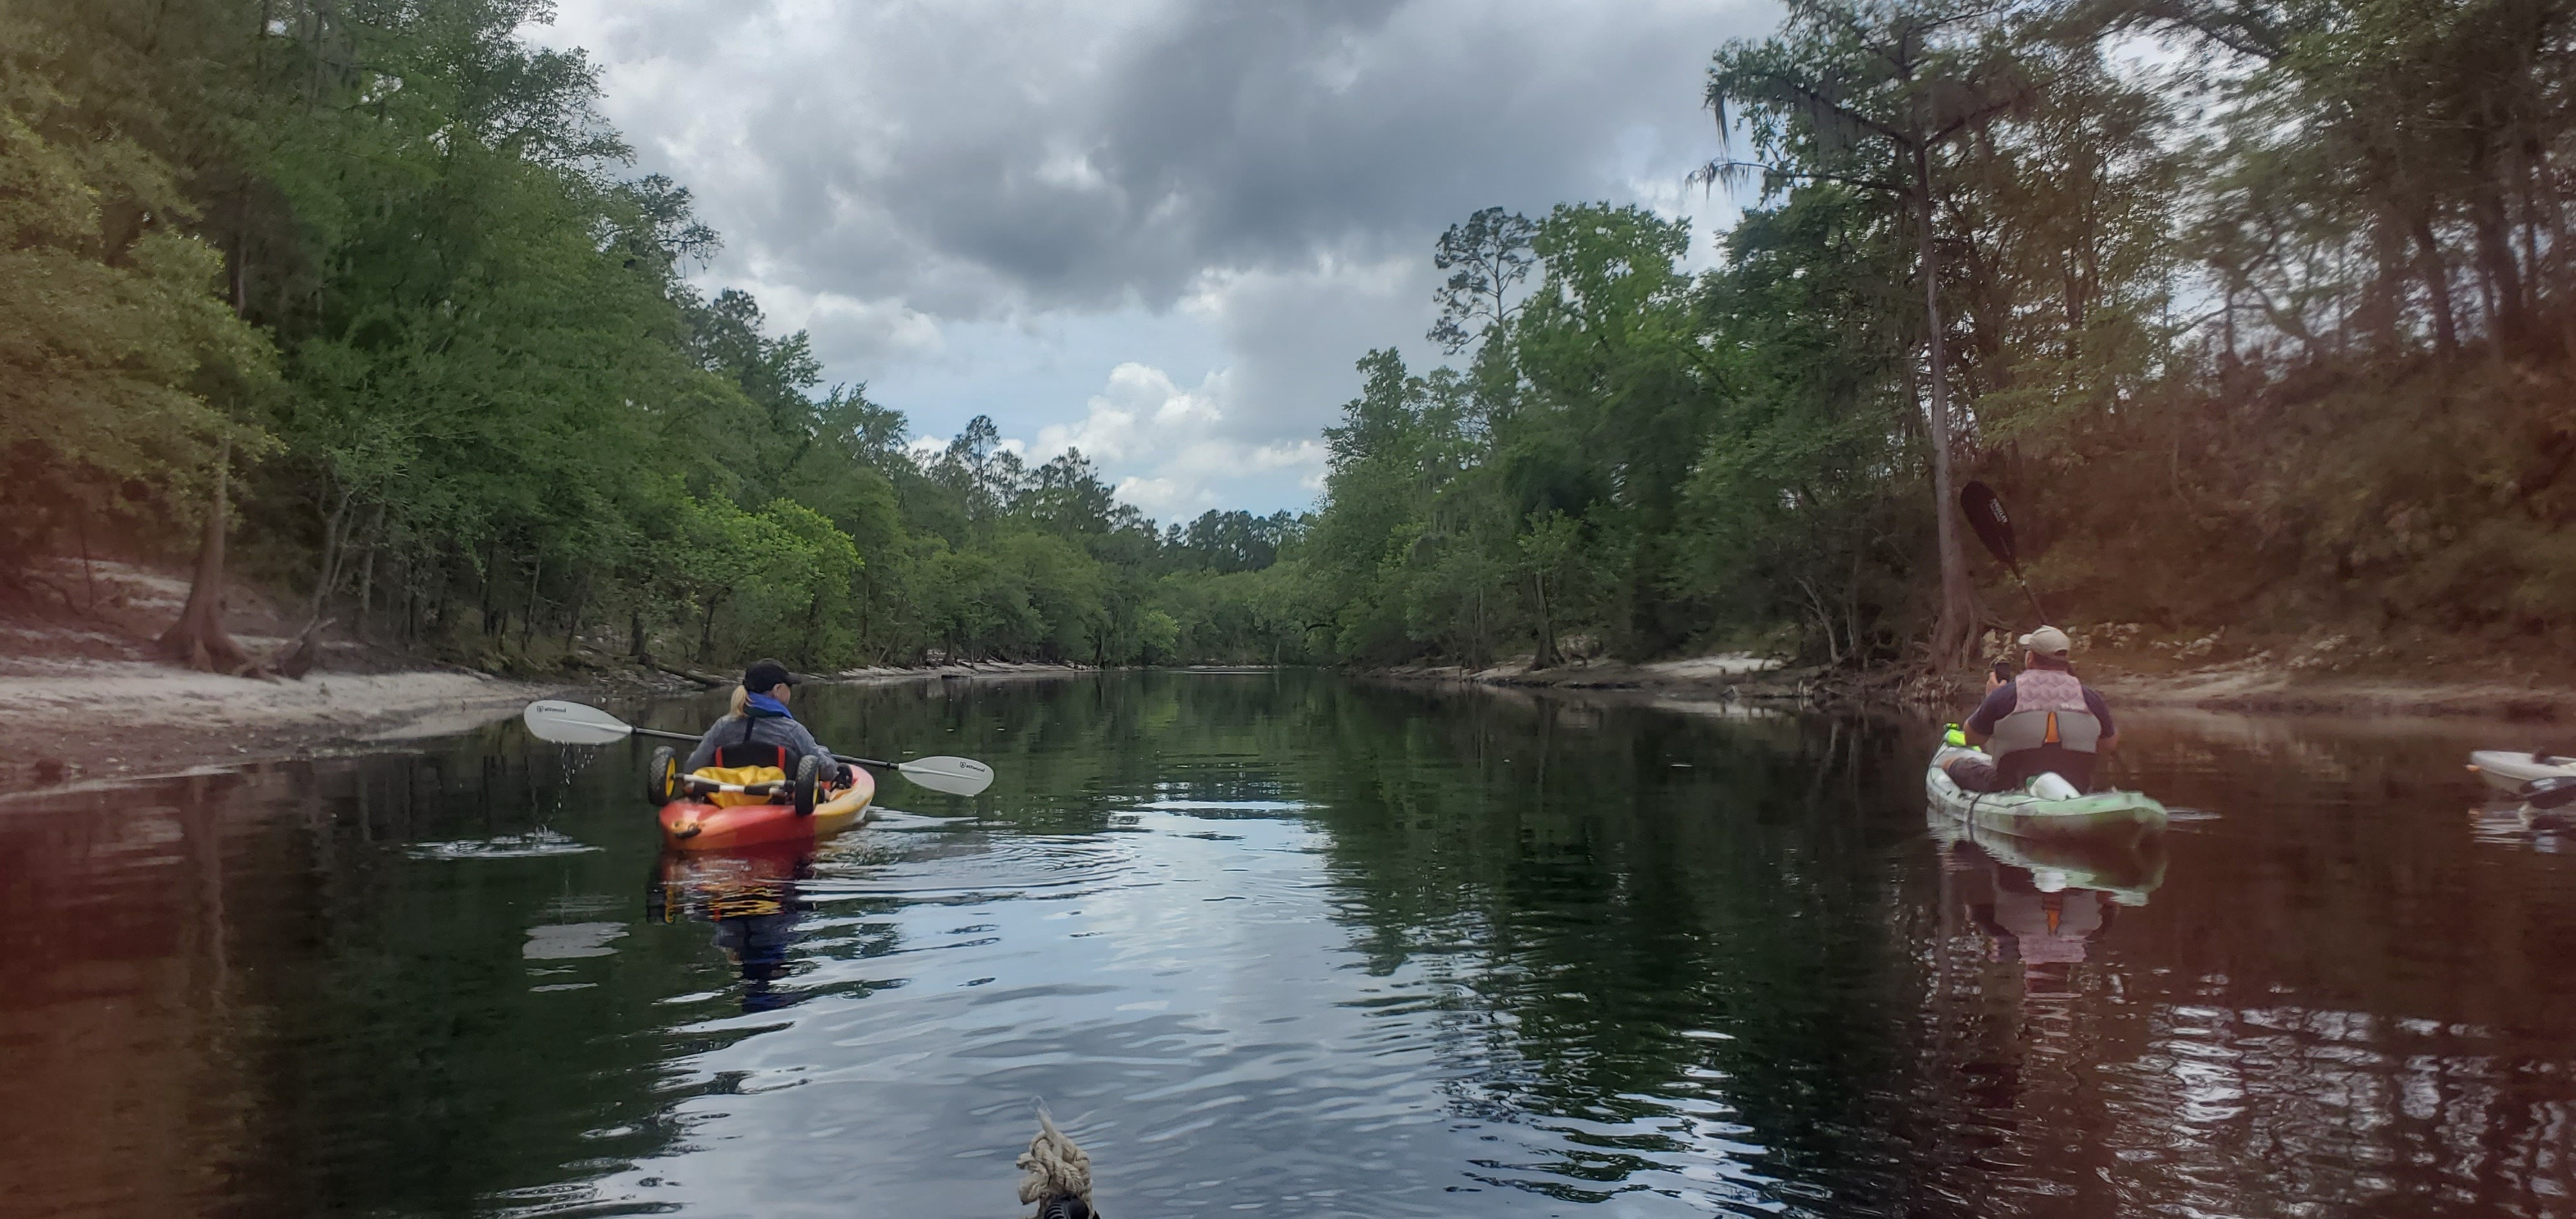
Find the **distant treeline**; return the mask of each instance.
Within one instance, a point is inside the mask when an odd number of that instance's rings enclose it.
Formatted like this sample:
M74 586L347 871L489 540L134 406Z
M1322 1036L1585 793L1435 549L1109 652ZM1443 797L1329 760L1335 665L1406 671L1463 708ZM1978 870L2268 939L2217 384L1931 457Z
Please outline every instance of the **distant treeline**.
M594 110L596 72L581 56L531 47L514 32L544 6L532 0L8 0L0 17L0 430L0 578L41 597L33 555L115 543L186 557L221 467L231 470L232 567L375 640L496 664L544 663L585 639L670 662L721 666L763 652L816 668L955 655L1125 663L1194 659L1271 660L1303 633L1263 591L1292 519L1217 512L1165 530L1123 505L1077 452L1026 466L982 418L927 459L913 452L904 418L849 386L825 389L805 336L770 338L757 303L737 291L706 299L682 277L718 247L674 182L621 176L628 152Z
M28 557L107 537L184 554L218 468L233 470L236 566L379 640L511 663L591 642L713 664L768 651L817 667L942 655L1091 660L1485 660L1577 646L1631 656L1749 643L1841 665L1962 658L1980 629L2021 617L1947 505L1971 476L2003 490L2051 609L2077 622L2526 636L2564 631L2576 602L2576 433L2567 234L2576 8L2549 0L2067 0L2005 5L1794 0L1777 35L1718 49L1702 99L1715 114L1705 184L1754 202L1697 275L1687 226L1631 206L1478 211L1441 238L1438 342L1458 360L1423 373L1380 350L1330 441L1328 495L1311 518L1218 514L1166 529L1119 503L1078 453L1026 466L984 421L923 457L899 413L821 380L804 335L771 338L747 295L702 296L682 277L716 246L676 183L628 176L585 60L518 41L533 0L9 0L0 13L0 577L33 587Z
M1794 0L1776 36L1720 48L1707 79L1714 157L1702 179L1759 200L1721 240L1719 268L1685 275L1685 227L1632 208L1563 205L1534 221L1494 208L1442 239L1443 341L1463 365L1416 376L1387 351L1365 360L1369 390L1332 434L1329 499L1300 556L1340 653L1379 661L1432 655L1476 661L1582 634L1633 657L1717 644L1765 642L1828 664L1958 659L1982 628L2030 617L1948 504L1972 476L2005 493L2050 613L2087 623L2389 636L2421 630L2512 640L2576 625L2576 322L2566 241L2576 125L2576 7L2556 0L2066 0L2017 4Z

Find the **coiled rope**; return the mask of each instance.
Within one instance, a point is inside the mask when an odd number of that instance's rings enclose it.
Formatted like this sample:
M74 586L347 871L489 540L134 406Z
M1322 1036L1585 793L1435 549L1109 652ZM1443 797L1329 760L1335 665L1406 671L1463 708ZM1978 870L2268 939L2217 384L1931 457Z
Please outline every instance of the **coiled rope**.
M1057 1127L1043 1108L1037 1113L1042 1127L1027 1151L1018 1157L1014 1165L1024 1173L1017 1192L1022 1204L1041 1204L1040 1219L1061 1215L1081 1216L1098 1214L1092 1204L1092 1187L1089 1156ZM1078 1201L1079 1208L1056 1205L1068 1201Z

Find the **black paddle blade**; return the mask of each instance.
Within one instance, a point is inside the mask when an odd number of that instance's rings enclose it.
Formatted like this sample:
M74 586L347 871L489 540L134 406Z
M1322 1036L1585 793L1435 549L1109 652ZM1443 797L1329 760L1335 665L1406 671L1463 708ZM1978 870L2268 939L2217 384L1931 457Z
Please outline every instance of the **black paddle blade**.
M2527 784L2520 793L2525 803L2533 809L2544 810L2560 808L2576 801L2576 776L2553 776L2535 780Z
M1993 490L1981 481L1970 481L1959 491L1960 505L1976 534L1991 553L2008 566L2018 566L2011 524L2003 504Z

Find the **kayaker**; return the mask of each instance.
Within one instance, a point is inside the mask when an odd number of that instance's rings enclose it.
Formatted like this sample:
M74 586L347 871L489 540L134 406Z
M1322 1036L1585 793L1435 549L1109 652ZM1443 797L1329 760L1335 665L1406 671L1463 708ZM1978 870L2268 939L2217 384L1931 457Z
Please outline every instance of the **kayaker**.
M847 769L794 717L787 704L800 680L774 659L759 659L746 668L741 684L732 693L730 712L704 733L681 769L688 774L709 766L776 766L793 778L797 758L810 755L819 760L818 772L827 782L845 785L853 780Z
M2115 747L2117 730L2102 696L2071 673L2071 640L2063 630L2044 625L2017 640L2024 651L2024 670L2011 681L1989 672L1984 701L1961 726L1969 743L1986 747L1986 753L1955 757L1943 767L1961 789L1975 793L2014 790L2041 773L2055 773L2079 790L2089 790L2096 756Z

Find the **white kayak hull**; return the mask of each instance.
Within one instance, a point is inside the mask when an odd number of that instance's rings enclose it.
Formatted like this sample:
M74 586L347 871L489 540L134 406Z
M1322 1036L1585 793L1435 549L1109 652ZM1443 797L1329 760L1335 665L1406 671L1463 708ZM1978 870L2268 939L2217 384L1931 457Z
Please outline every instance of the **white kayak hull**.
M2470 769L2490 786L2504 792L2517 793L2535 779L2558 777L2576 777L2576 758L2557 757L2537 758L2531 753L2522 751L2482 750L2470 754Z
M2113 790L2051 800L2022 791L1971 793L1960 788L1941 767L1952 758L1977 754L1975 750L1946 745L1936 752L1926 776L1926 794L1933 808L1978 828L2023 839L2078 839L2106 843L2132 843L2165 830L2169 814L2159 802L2141 793Z

